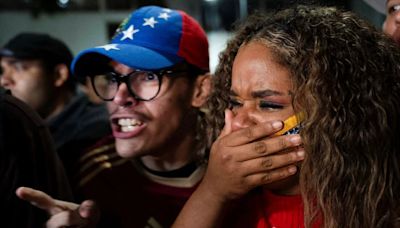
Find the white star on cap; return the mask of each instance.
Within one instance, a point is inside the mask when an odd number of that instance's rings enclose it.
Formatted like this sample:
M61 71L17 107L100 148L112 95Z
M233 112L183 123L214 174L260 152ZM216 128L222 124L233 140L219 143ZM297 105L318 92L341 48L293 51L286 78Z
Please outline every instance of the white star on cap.
M161 18L165 20L169 20L167 19L171 16L167 13L165 11L164 13L160 13L158 17L159 18Z
M138 31L139 33L139 29L134 29L134 26L133 25L129 25L131 26L126 30L122 31L123 35L123 36L120 40L122 41L128 38L131 40L133 40L133 34L137 33Z
M149 17L151 18L144 18L145 22L144 24L143 22L143 26L149 26L153 28L154 28L154 25L159 22L155 20L154 17Z
M106 50L106 51L115 50L120 50L117 46L117 44L106 44L108 45L99 46L95 48L102 48Z

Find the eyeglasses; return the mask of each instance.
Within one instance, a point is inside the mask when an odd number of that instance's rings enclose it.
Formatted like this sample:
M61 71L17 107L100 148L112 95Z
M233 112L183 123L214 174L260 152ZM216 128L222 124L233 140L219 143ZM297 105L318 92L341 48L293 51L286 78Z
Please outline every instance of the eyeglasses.
M102 99L106 101L112 101L117 93L120 84L124 82L127 86L129 92L136 100L143 101L149 101L155 98L158 94L160 90L163 76L169 76L173 74L187 72L186 70L176 71L171 70L149 71L136 70L126 75L123 75L112 71L101 74L90 76L92 85L96 94Z

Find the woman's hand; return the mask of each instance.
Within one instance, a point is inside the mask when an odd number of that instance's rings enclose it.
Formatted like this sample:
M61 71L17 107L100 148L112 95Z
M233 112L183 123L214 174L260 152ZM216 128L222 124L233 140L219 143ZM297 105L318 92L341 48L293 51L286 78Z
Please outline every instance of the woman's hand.
M301 140L299 135L293 135L273 137L269 137L279 130L283 127L283 123L279 121L275 122L269 122L243 129L233 132L231 127L232 119L232 114L228 109L225 113L225 126L219 137L214 143L211 150L207 170L205 176L199 186L189 199L180 213L172 228L189 227L193 228L212 227L220 227L221 219L229 206L231 201L241 197L255 187L281 180L293 175L297 172L297 168L294 164L304 159L304 151L301 146Z
M280 121L268 122L235 131L232 131L231 125L233 116L231 110L226 110L225 115L225 125L220 135L211 148L209 162L206 174L201 184L200 188L207 189L208 193L214 195L215 200L224 202L241 197L255 187L281 180L295 174L297 170L296 163L304 159L304 150L301 146L301 140L299 135L292 135L269 137L282 128L284 124Z

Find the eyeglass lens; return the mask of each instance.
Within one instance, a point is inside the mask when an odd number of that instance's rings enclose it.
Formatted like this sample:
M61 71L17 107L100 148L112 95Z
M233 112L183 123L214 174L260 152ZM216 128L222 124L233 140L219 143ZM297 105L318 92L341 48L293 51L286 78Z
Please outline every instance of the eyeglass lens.
M155 74L151 72L140 71L136 71L126 76L121 76L117 74L112 72L104 74L93 76L93 85L96 92L102 99L107 100L112 100L115 96L118 90L119 82L125 82L133 96L142 100L150 100L154 98L158 93L160 88L160 78Z

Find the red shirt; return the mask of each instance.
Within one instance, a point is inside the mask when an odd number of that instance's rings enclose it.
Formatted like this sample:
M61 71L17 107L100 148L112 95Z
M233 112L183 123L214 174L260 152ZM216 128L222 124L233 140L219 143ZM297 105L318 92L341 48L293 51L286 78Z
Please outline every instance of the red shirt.
M260 188L253 191L244 197L235 207L232 214L229 215L227 219L227 225L224 224L224 227L251 228L304 228L304 210L301 195L295 195L289 196L285 195L276 195L269 191ZM317 225L313 227L320 227Z
M264 191L262 198L263 205L261 205L262 211L259 215L257 222L257 228L269 228L300 227L304 227L304 216L303 205L301 195L286 196L280 195L276 195L268 191Z
M202 177L205 170L205 166L198 166L194 172L188 177L166 177L154 175L145 169L137 162L123 159L116 154L114 144L113 138L110 137L95 148L85 154L81 160L80 192L85 199L94 199L100 208L101 212L101 220L97 227L113 228L170 227L174 221L184 204L196 188Z

